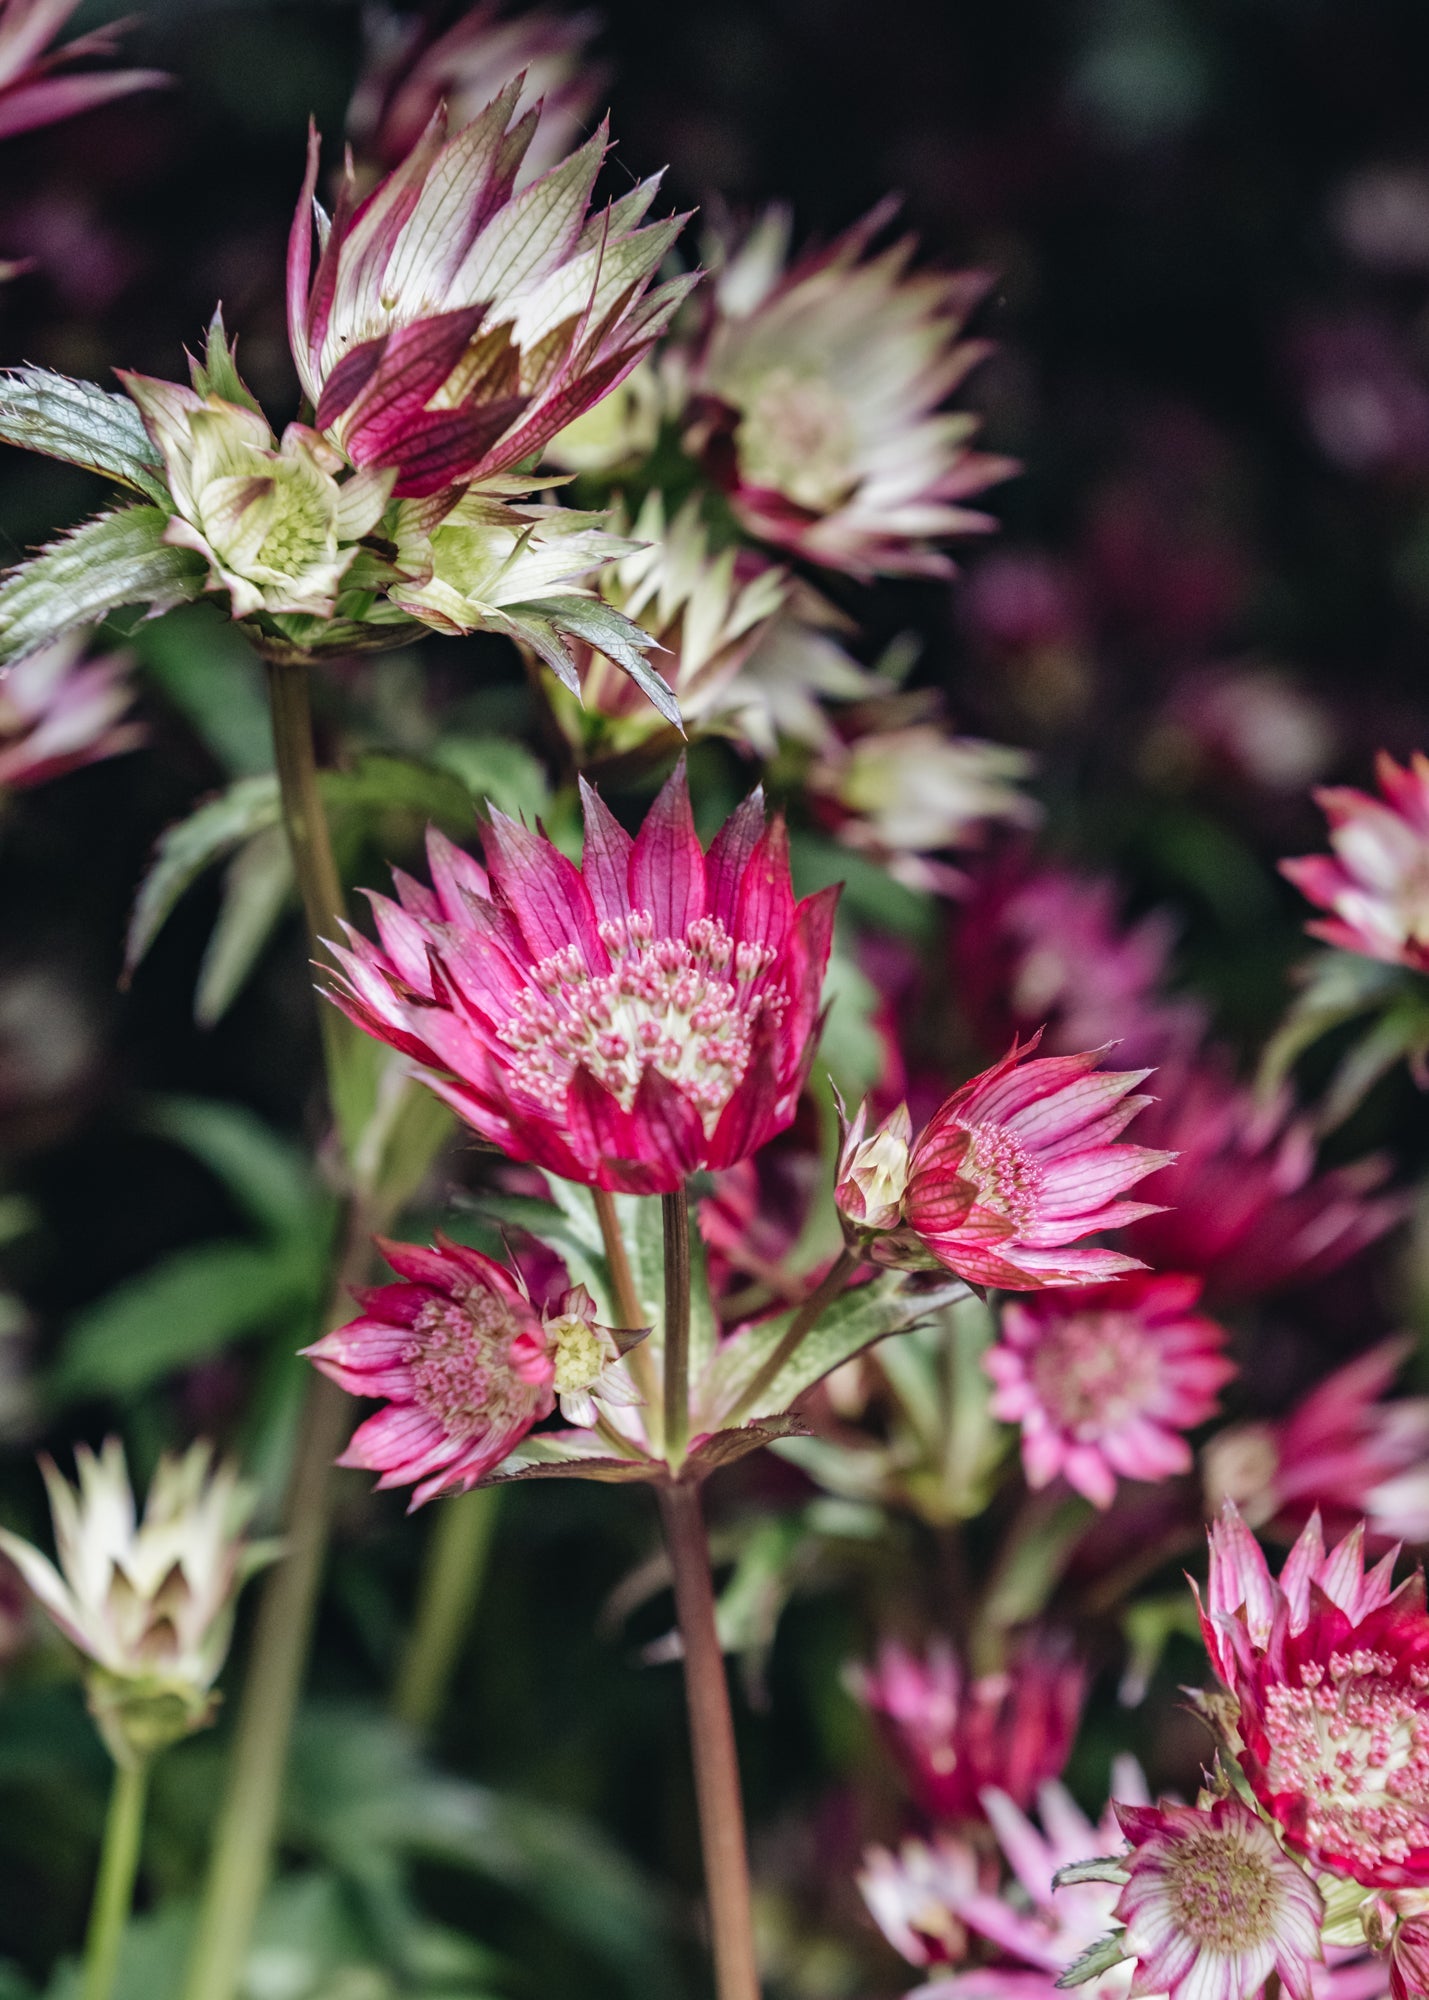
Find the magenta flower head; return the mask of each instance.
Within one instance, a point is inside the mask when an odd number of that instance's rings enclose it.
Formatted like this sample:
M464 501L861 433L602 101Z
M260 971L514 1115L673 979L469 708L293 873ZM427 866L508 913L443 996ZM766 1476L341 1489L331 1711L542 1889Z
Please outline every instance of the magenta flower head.
M359 467L397 468L396 496L422 499L508 472L621 382L652 344L695 279L682 277L649 292L653 274L683 223L680 217L641 227L659 178L641 183L594 216L588 204L608 144L604 126L579 151L518 191L518 174L536 129L536 110L515 117L523 80L517 77L474 121L447 138L440 108L403 164L359 202L351 162L331 222L315 205L320 143L311 135L307 173L290 237L288 279L289 337L302 386L314 405L316 426ZM312 255L315 212L321 249L315 270Z
M1429 1887L1429 1628L1422 1572L1392 1587L1393 1551L1366 1573L1362 1527L1326 1554L1318 1520L1313 1518L1292 1549L1278 1580L1271 1576L1263 1552L1232 1505L1210 1530L1210 1575L1200 1623L1212 1664L1237 1704L1229 1743L1258 1801L1309 1864L1371 1887Z
M1282 860L1281 872L1329 917L1308 924L1309 933L1343 950L1429 972L1429 758L1417 751L1403 768L1383 751L1375 762L1380 798L1349 787L1322 788L1314 794L1328 818L1333 854Z
M1069 1247L1088 1235L1121 1225L1149 1212L1148 1204L1119 1199L1127 1188L1168 1161L1169 1155L1118 1141L1126 1124L1150 1099L1130 1094L1149 1071L1098 1072L1104 1051L1035 1059L1036 1036L956 1091L939 1107L918 1139L910 1143L906 1110L899 1108L878 1132L866 1138L862 1107L844 1137L836 1197L847 1235L874 1261L908 1269L943 1264L973 1284L1020 1291L1097 1282L1140 1267L1136 1259L1107 1249Z
M583 1286L565 1292L552 1312L537 1312L520 1277L485 1255L439 1236L433 1249L384 1240L379 1247L401 1281L360 1293L361 1315L304 1350L324 1373L351 1394L385 1398L385 1407L361 1424L338 1463L379 1472L378 1489L414 1485L413 1509L442 1494L466 1491L480 1483L538 1421L560 1406L568 1422L589 1427L597 1418L596 1403L629 1404L639 1399L623 1369L613 1333L595 1323L593 1302Z
M1320 1930L1324 1907L1320 1893L1303 1868L1284 1851L1271 1828L1238 1798L1225 1796L1207 1807L1165 1803L1155 1806L1117 1806L1117 1819L1131 1847L1126 1882L1114 1913L1126 1926L1123 1947L1137 1962L1132 1992L1170 1996L1168 2000L1243 2000L1260 1992L1274 1972L1291 2000L1312 2000L1312 1966L1323 1958Z
M123 23L110 23L46 53L47 47L79 5L79 0L0 0L0 140L52 124L133 92L167 84L171 79L161 71L133 69L75 75L61 73L76 61L114 54Z
M878 1720L904 1772L918 1806L935 1822L981 1819L983 1790L996 1784L1022 1808L1030 1807L1044 1783L1061 1775L1074 1740L1085 1695L1085 1672L1064 1648L1044 1638L1024 1644L1007 1670L969 1680L950 1645L936 1641L922 1658L893 1641L883 1644L872 1667L855 1670L850 1679L854 1693Z
M1041 1489L1059 1474L1100 1509L1111 1505L1118 1477L1154 1482L1191 1470L1193 1456L1184 1434L1215 1414L1217 1391L1236 1371L1225 1351L1226 1334L1218 1324L1194 1311L1202 1287L1195 1277L1137 1272L1103 1285L1069 1289L1006 1304L999 1341L985 1356L985 1366L994 1383L993 1415L1022 1426L1022 1459L1029 1486Z
M130 750L143 740L142 726L125 718L134 696L129 679L130 657L122 653L85 657L86 632L72 632L30 653L0 673L0 788L32 788L84 766Z
M583 785L586 847L578 868L544 837L494 811L484 836L489 873L434 834L429 843L433 888L396 876L399 902L373 896L378 944L349 931L350 949L335 948L345 978L334 997L360 1028L402 1050L432 1073L426 1080L478 1133L509 1156L584 1185L639 1194L673 1192L697 1168L721 1169L747 1157L791 1123L813 1053L837 891L794 902L783 821L767 820L759 791L737 808L705 854L696 836L682 763L654 802L637 837L628 836L592 789Z

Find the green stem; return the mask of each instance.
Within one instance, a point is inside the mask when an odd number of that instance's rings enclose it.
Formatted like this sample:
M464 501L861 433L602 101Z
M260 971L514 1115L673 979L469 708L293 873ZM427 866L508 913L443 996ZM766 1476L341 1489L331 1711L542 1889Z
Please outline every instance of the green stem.
M419 1734L427 1734L439 1717L480 1597L501 1497L501 1487L487 1487L449 1499L438 1510L429 1541L419 1590L415 1621L405 1649L393 1693L393 1709L398 1718Z
M667 1463L677 1472L683 1460L688 1439L689 1405L689 1350L691 1307L691 1265L688 1198L684 1187L661 1197L664 1232L664 1450Z
M85 1948L80 1992L82 2000L111 2000L123 1937L132 1907L133 1891L140 1857L149 1768L148 1759L131 1764L116 1764Z
M756 1410L760 1399L770 1387L822 1315L841 1293L861 1260L856 1253L845 1247L820 1283L794 1315L786 1332L731 1410L721 1420L731 1426L742 1421Z
M666 1541L673 1571L676 1607L683 1648L684 1674L718 2000L760 2000L745 1827L736 1747L726 1671L717 1629L714 1594L698 1486L678 1481L658 1489Z
M621 1329L634 1330L646 1324L644 1312L635 1288L628 1252L620 1226L612 1193L596 1188L593 1192L593 1201L602 1236L616 1309Z

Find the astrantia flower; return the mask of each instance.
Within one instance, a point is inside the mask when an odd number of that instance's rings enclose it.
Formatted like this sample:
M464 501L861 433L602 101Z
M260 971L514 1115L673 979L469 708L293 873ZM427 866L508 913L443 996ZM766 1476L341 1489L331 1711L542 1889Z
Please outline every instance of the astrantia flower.
M1202 1452L1206 1496L1213 1509L1232 1499L1253 1528L1275 1523L1299 1530L1312 1512L1318 1512L1331 1533L1346 1533L1362 1518L1370 1537L1382 1541L1429 1542L1429 1396L1388 1396L1412 1343L1406 1339L1381 1343L1327 1376L1280 1420L1234 1426L1218 1431Z
M351 1394L384 1398L386 1406L359 1426L339 1463L379 1472L378 1489L414 1484L413 1508L443 1493L466 1491L480 1482L536 1423L554 1410L557 1389L583 1412L616 1354L586 1312L586 1295L568 1294L551 1332L516 1275L476 1251L441 1238L431 1250L406 1243L382 1242L383 1254L403 1282L369 1289L361 1298L362 1314L304 1350L322 1371Z
M892 1641L882 1645L874 1665L851 1676L853 1691L881 1724L921 1809L937 1822L982 1817L981 1796L988 1785L998 1784L1019 1806L1030 1806L1042 1783L1062 1773L1076 1733L1085 1692L1085 1673L1064 1647L1035 1639L1021 1648L1007 1670L969 1680L950 1645L936 1641L921 1658Z
M1171 1804L1117 1807L1117 1818L1132 1850L1115 1916L1126 1925L1123 1946L1136 1961L1135 1992L1170 1995L1170 2000L1251 2000L1274 1972L1293 2000L1311 2000L1311 1965L1321 1959L1322 1897L1304 1869L1285 1853L1269 1827L1239 1799L1226 1796L1206 1808Z
M748 532L818 563L863 577L877 573L949 575L953 566L936 543L994 525L961 503L1016 470L1014 462L969 449L978 419L940 407L988 351L987 343L962 339L964 322L987 288L983 275L910 272L911 240L873 256L867 249L888 218L879 208L835 242L785 268L791 218L778 209L769 211L727 259L715 283L710 330L693 370L697 431Z
M42 1463L51 1506L59 1568L20 1537L0 1531L0 1549L15 1563L32 1592L61 1631L93 1664L87 1681L91 1708L113 1754L122 1761L145 1754L205 1724L213 1713L211 1691L229 1647L235 1598L245 1578L275 1554L274 1547L246 1542L243 1533L257 1500L230 1465L213 1466L211 1447L197 1442L180 1458L161 1458L139 1521L121 1444L111 1437L97 1457L81 1444L76 1451L78 1487L73 1489L47 1458Z
M1376 761L1379 799L1351 787L1323 788L1314 795L1328 818L1333 853L1281 861L1281 872L1330 917L1307 924L1308 932L1343 950L1429 972L1429 758L1417 751L1403 768L1382 751Z
M1126 1189L1165 1162L1167 1155L1117 1141L1122 1130L1148 1099L1131 1093L1148 1071L1097 1073L1104 1051L1035 1059L1035 1038L957 1090L939 1107L918 1139L909 1144L906 1111L896 1112L880 1131L866 1138L863 1107L844 1138L836 1196L847 1232L873 1261L912 1268L943 1264L974 1284L1017 1290L1097 1282L1137 1268L1137 1259L1106 1249L1070 1247L1083 1237L1122 1225L1148 1212L1146 1204L1118 1199ZM902 1226L888 1221L897 1205Z
M78 7L81 0L0 0L0 140L55 123L132 92L166 84L171 80L161 71L136 69L74 75L59 73L77 60L113 55L124 22L109 23L46 53L47 46Z
M583 1285L565 1291L554 1309L542 1315L542 1345L561 1413L567 1422L578 1427L591 1427L598 1421L598 1403L610 1407L628 1407L640 1402L640 1394L621 1361L621 1351L613 1330L596 1322L594 1301ZM533 1353L524 1364L533 1369L538 1365Z
M85 657L87 634L77 631L35 650L0 674L0 787L27 788L43 784L72 770L130 750L144 738L141 725L124 719L134 696L128 677L131 661L125 653Z
M236 619L266 612L331 615L341 582L357 553L355 544L381 520L394 481L391 471L362 472L338 482L347 461L317 432L302 424L290 424L279 443L257 406L140 375L120 374L163 458L175 511L164 537L171 545L193 549L210 564L209 590L227 590Z
M1236 1371L1225 1352L1226 1332L1194 1309L1202 1287L1197 1278L1135 1272L1111 1283L1055 1293L1004 1307L999 1342L985 1355L984 1364L995 1385L993 1415L1022 1426L1022 1460L1029 1486L1041 1489L1059 1474L1101 1509L1111 1505L1118 1477L1154 1482L1191 1469L1193 1454L1183 1434L1215 1414L1217 1391Z
M1326 1555L1318 1521L1312 1519L1291 1551L1278 1581L1271 1577L1264 1555L1233 1506L1210 1530L1211 1564L1201 1624L1212 1665L1237 1702L1231 1746L1257 1798L1311 1865L1371 1886L1429 1885L1429 1628L1422 1572L1392 1587L1393 1552L1366 1574L1362 1528Z
M892 1947L911 1964L921 1967L957 1964L967 1955L968 1929L954 1912L955 1903L978 1888L977 1856L963 1841L940 1835L931 1841L905 1840L896 1853L878 1846L868 1849L857 1881L869 1911Z
M534 111L518 118L519 78L449 140L439 109L404 162L361 202L350 166L331 222L317 210L321 252L314 271L312 253L319 152L316 132L289 244L289 332L300 380L315 409L315 424L359 466L396 468L398 495L420 498L507 472L618 384L647 351L694 280L681 277L647 294L653 274L682 224L682 217L641 228L659 181L642 182L601 213L589 213L590 196L607 146L604 126L578 152L517 192L517 177L538 123Z
M398 876L399 903L373 897L380 944L350 932L338 1002L359 1026L440 1074L426 1080L476 1131L508 1155L584 1184L637 1193L673 1192L695 1168L728 1166L754 1152L793 1118L813 1049L836 891L794 903L782 820L766 823L761 794L746 799L704 854L695 835L683 765L678 767L632 840L589 787L583 787L586 841L580 869L544 838L493 810L485 838L489 873L433 837L431 891Z

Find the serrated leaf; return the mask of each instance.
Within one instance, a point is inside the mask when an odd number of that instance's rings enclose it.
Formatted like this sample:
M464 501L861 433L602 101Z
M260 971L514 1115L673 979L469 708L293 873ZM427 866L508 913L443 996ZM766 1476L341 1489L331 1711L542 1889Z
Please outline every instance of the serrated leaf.
M625 1458L616 1453L598 1433L592 1432L554 1432L528 1436L487 1476L494 1484L539 1478L580 1478L619 1483L648 1479L656 1468L652 1461L641 1458Z
M171 505L161 454L153 443L132 400L91 383L41 369L23 368L0 376L0 441L83 467L134 488L168 511Z
M601 600L573 597L534 600L520 606L508 607L509 615L533 612L560 631L568 632L603 654L626 673L666 721L684 733L679 703L668 683L644 657L644 648L656 643L626 616Z
M199 597L209 573L202 559L189 550L169 547L162 538L169 516L159 507L141 505L103 514L73 530L12 571L0 587L0 664L11 662L77 625L98 621L121 607L143 603L152 614Z
M1118 1929L1092 1944L1062 1973L1055 1983L1059 1990L1074 1988L1102 1975L1121 1963L1130 1955L1125 1948L1125 1930Z
M845 1294L830 1306L765 1390L751 1416L784 1411L815 1382L872 1343L916 1327L967 1293L962 1281L950 1279L926 1289L911 1284L901 1274L887 1273ZM695 1399L698 1428L717 1429L725 1413L732 1410L784 1336L796 1315L791 1310L739 1329L723 1343L698 1386Z
M277 825L257 834L234 856L227 869L219 914L206 947L195 990L194 1013L197 1025L209 1029L217 1024L247 981L294 891L294 871L284 830Z
M136 897L126 939L124 977L131 977L181 896L213 864L267 828L277 825L281 814L277 777L265 775L241 779L213 798L204 801L190 816L164 831L156 846L154 859Z

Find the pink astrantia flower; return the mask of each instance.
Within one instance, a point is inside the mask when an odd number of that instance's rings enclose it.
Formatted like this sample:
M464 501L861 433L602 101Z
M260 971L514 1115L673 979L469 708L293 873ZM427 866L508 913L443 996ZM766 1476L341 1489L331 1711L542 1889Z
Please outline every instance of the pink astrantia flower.
M426 1080L477 1132L508 1155L586 1185L643 1194L674 1191L696 1167L722 1168L750 1155L791 1122L812 1056L836 890L794 903L783 820L766 821L760 792L743 802L704 854L695 835L683 763L667 782L633 840L585 785L585 850L579 869L546 839L494 811L484 836L490 874L435 835L429 844L433 889L397 876L399 902L373 897L379 944L349 932L351 949L336 951L345 976L336 1000L359 1026L442 1074Z
M518 191L517 175L536 128L536 111L515 117L522 86L518 77L471 123L448 137L440 108L402 165L360 202L351 164L330 223L318 210L321 253L314 270L312 253L319 146L312 134L307 173L290 237L288 284L289 336L300 380L315 409L315 424L360 467L397 467L397 497L425 498L506 473L619 384L651 346L694 280L682 277L649 292L650 281L684 218L640 226L658 188L658 177L639 184L594 216L588 206L607 143L604 126L576 153Z
M857 1882L869 1911L886 1939L909 1963L920 1967L957 1964L967 1955L968 1931L953 1908L960 1899L977 1890L979 1873L976 1855L964 1841L940 1835L929 1842L912 1839L903 1842L896 1853L877 1845L867 1851Z
M1125 1924L1124 1947L1137 1960L1133 1992L1168 1995L1170 2000L1251 2000L1274 1972L1291 2000L1312 2000L1311 1966L1322 1958L1320 1930L1324 1907L1320 1893L1302 1867L1284 1852L1270 1827L1238 1798L1226 1796L1206 1808L1165 1803L1155 1806L1119 1806L1116 1816L1132 1850L1115 1916Z
M520 1277L488 1257L439 1236L434 1248L384 1241L380 1248L402 1282L369 1289L361 1295L362 1314L304 1350L322 1371L351 1394L384 1398L387 1406L360 1425L339 1463L379 1472L379 1489L415 1484L412 1506L477 1485L559 1401L566 1421L587 1426L597 1419L596 1402L625 1406L640 1399L621 1366L613 1334L595 1324L593 1304L583 1286L565 1292L553 1313L538 1314Z
M880 573L949 576L953 564L935 544L950 537L989 530L995 523L963 502L1016 470L1015 462L969 449L978 419L940 407L989 350L987 343L963 338L964 324L988 287L983 273L910 272L911 239L874 256L868 252L891 212L880 207L829 246L785 267L791 226L786 210L771 209L726 258L713 290L710 329L693 369L697 419L693 431L748 532L818 563L862 577Z
M136 69L74 75L61 73L73 62L114 54L124 22L109 23L46 53L47 47L77 8L81 0L0 0L0 140L55 123L122 96L168 83L171 79L161 71Z
M1033 1059L1036 1037L957 1090L938 1108L918 1139L910 1143L907 1111L902 1107L868 1138L862 1108L844 1138L836 1195L846 1230L872 1260L896 1266L943 1264L973 1284L1017 1290L1098 1282L1138 1267L1137 1259L1107 1249L1069 1247L1088 1235L1123 1225L1149 1212L1145 1204L1119 1199L1128 1187L1168 1161L1169 1155L1118 1141L1122 1129L1150 1099L1130 1094L1148 1071L1097 1073L1104 1051Z
M1372 1540L1429 1543L1429 1396L1388 1396L1412 1344L1408 1339L1385 1341L1331 1373L1279 1421L1233 1426L1216 1433L1201 1455L1207 1496L1214 1508L1231 1498L1253 1528L1273 1523L1298 1531L1317 1510L1329 1532L1343 1535L1361 1518Z
M1394 1927L1389 1958L1391 2000L1422 2000L1429 1991L1429 1916L1417 1915L1401 1921Z
M1429 972L1429 757L1417 751L1403 768L1383 751L1375 762L1381 798L1349 787L1324 788L1314 793L1328 820L1333 853L1281 861L1281 872L1330 917L1307 924L1309 933L1344 950Z
M1275 1580L1262 1552L1235 1508L1228 1505L1210 1533L1210 1576L1200 1621L1212 1664L1238 1705L1231 1746L1257 1798L1311 1865L1374 1887L1429 1885L1429 1629L1422 1572L1392 1587L1393 1551L1366 1573L1363 1529L1358 1529L1326 1555L1318 1520L1311 1519Z
M1059 1474L1100 1509L1111 1505L1118 1477L1157 1482L1192 1468L1193 1454L1183 1434L1215 1414L1217 1391L1236 1371L1225 1351L1226 1334L1219 1325L1194 1310L1202 1286L1196 1277L1135 1273L1113 1282L1009 1303L1003 1312L1000 1341L986 1354L984 1364L995 1385L992 1414L1022 1427L1022 1460L1029 1485L1040 1489Z
M936 1641L921 1658L895 1642L884 1643L873 1666L858 1670L850 1677L855 1694L880 1722L920 1808L936 1821L981 1818L981 1794L996 1782L1020 1807L1030 1806L1042 1782L1061 1775L1075 1737L1085 1693L1085 1672L1063 1647L1035 1640L1023 1646L1007 1670L969 1680L950 1644Z
M141 725L124 719L134 697L128 678L131 661L124 653L85 658L86 633L75 631L33 651L0 673L0 788L29 788L43 784L72 770L130 750L144 740Z

